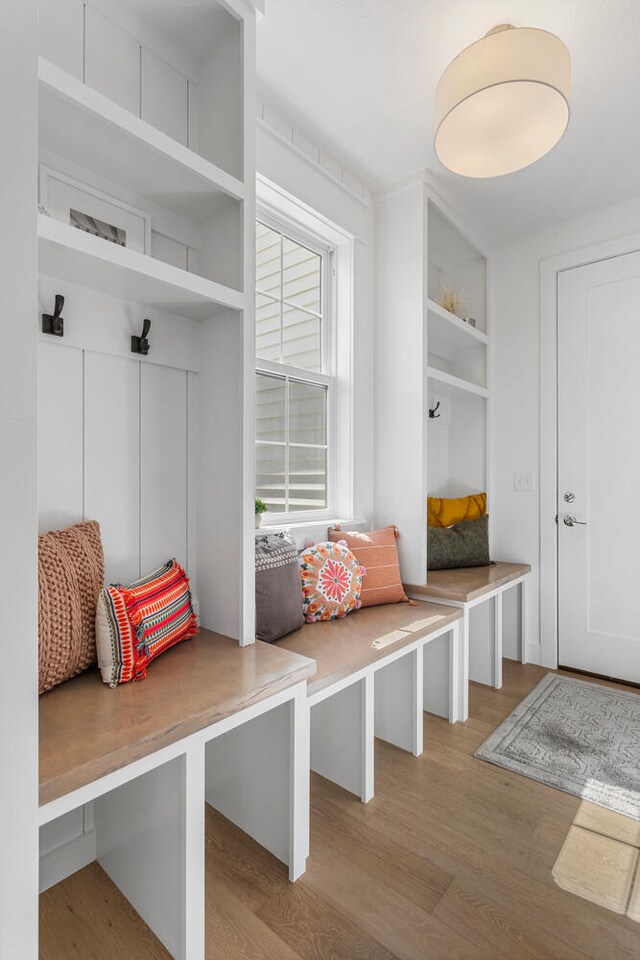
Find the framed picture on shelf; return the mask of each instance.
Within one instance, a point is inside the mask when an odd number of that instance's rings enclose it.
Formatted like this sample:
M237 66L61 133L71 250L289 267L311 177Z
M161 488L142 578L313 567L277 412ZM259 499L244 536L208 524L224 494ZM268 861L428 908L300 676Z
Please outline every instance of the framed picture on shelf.
M52 218L60 220L78 229L117 245L145 254L151 255L151 218L143 211L91 187L54 169L41 165L39 172L39 204Z

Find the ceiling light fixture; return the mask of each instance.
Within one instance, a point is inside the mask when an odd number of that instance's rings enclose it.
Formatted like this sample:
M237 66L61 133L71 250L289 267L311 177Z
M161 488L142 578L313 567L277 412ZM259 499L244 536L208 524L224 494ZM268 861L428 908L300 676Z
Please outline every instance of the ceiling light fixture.
M485 178L503 175L524 168L542 157L560 140L568 124L571 83L571 62L567 47L558 37L546 31L503 24L489 31L485 37L466 48L450 63L438 83L435 106L435 151L442 164L454 173L473 178Z

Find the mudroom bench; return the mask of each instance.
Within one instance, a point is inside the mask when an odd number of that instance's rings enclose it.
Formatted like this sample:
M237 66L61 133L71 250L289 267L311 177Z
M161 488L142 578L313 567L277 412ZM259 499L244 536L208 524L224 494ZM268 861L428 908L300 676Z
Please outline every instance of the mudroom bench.
M85 832L81 838L84 862L75 864L68 873L96 859L176 960L204 959L204 830L205 800L289 866L292 881L303 873L308 849L309 781L309 744L306 681L315 672L315 663L304 656L258 642L242 648L234 640L203 630L195 639L174 648L154 662L145 681L109 689L94 670L62 684L40 698L40 791L39 824L47 830L73 811L84 810ZM61 849L55 863L50 862L44 887L63 879L62 864L69 861L69 850Z
M308 624L277 643L279 648L311 658L317 662L317 671L307 686L307 706L309 714L311 742L311 769L367 802L372 798L374 791L374 738L383 739L419 757L423 749L423 710L447 716L450 722L461 720L463 699L459 623L462 612L447 606L420 602L414 605L397 604L364 608L350 614L345 619ZM429 657L429 651L441 638L443 645L434 657Z
M429 571L427 585L404 584L408 595L423 600L460 609L462 613L461 636L462 662L466 677L462 685L465 699L462 709L465 720L468 715L468 679L500 688L502 684L503 631L503 595L508 590L520 586L519 631L519 643L518 656L522 663L527 663L527 588L531 565L522 563L496 562L486 566ZM492 607L484 610L492 615L492 623L474 623L472 610L490 602Z

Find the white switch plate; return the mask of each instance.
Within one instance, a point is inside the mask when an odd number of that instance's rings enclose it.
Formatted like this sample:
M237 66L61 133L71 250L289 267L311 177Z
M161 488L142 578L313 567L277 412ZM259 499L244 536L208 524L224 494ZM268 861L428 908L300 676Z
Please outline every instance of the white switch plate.
M533 492L534 488L534 483L533 474L529 472L516 472L514 475L514 492Z

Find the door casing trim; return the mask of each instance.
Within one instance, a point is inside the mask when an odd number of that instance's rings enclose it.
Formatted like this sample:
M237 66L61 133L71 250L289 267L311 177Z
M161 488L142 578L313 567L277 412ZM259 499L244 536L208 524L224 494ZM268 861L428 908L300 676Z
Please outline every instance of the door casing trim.
M560 255L542 259L540 263L540 451L540 647L541 665L556 670L558 666L558 533L556 525L558 469L558 369L557 365L558 275L562 272L619 256L640 251L640 232L623 237L601 242Z

